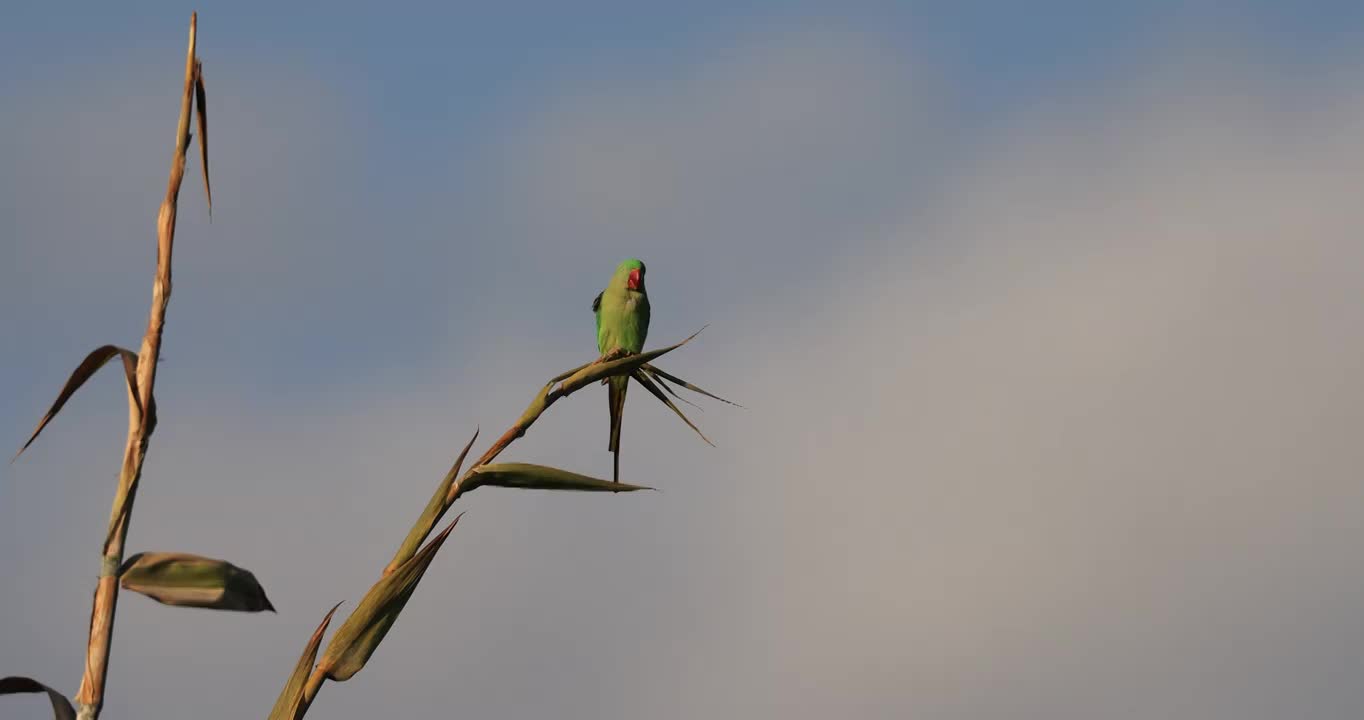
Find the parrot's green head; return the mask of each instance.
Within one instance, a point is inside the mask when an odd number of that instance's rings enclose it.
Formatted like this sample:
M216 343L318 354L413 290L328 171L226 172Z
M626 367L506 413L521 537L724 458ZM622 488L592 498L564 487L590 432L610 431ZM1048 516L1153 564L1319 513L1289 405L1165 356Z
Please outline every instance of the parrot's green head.
M627 289L631 291L644 292L644 278L646 270L644 263L637 258L628 258L618 265L615 272L615 280L623 281Z

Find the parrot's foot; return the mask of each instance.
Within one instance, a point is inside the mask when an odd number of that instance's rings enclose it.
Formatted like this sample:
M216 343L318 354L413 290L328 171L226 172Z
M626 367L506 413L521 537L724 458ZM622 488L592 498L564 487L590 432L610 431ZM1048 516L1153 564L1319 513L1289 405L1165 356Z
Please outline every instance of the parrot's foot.
M630 352L622 348L616 348L604 354L591 364L600 364L620 359L631 354Z
M601 364L620 359L632 354L626 350L621 348L617 348L604 354L590 364L589 366ZM610 378L603 378L601 384L606 384Z

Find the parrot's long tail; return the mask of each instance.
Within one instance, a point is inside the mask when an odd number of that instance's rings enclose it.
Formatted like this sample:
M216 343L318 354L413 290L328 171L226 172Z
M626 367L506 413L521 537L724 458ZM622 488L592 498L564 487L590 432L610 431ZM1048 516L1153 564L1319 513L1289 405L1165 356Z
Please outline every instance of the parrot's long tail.
M620 439L624 406L629 377L609 377L608 397L610 416L610 437L608 449L613 453L613 481L619 482L619 461Z

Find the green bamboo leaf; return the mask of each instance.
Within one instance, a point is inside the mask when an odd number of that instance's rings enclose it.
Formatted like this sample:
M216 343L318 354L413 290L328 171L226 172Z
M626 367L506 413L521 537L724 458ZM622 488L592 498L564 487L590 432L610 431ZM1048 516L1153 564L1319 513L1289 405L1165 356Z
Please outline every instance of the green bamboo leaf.
M76 712L69 700L63 695L52 688L27 677L13 676L0 679L0 695L30 693L46 692L51 703L56 720L75 720Z
M654 489L647 487L615 482L591 477L551 467L522 463L498 463L481 466L471 471L471 476L465 484L468 490L484 486L491 486L528 489L610 492L624 492Z
M145 595L164 604L246 612L275 611L253 574L225 561L184 553L147 552L137 554L127 559L120 569L120 584L125 589Z
M556 380L552 380L541 388L518 420L518 424L523 427L527 427L531 424L543 413L550 403L550 394Z
M363 668L395 622L436 554L460 519L461 515L410 559L374 584L356 608L333 636L319 664L328 679L340 682L348 680Z
M113 357L118 356L122 358L125 372L125 378L135 402L138 395L136 388L136 378L137 356L130 351L114 345L105 345L94 350L82 361L71 375L52 405L42 418L31 435L11 461L17 459L36 439L42 431L80 387Z
M337 603L326 615L309 640L303 653L300 657L290 678L286 684L269 716L268 720L296 720L306 681L313 667L321 640L335 612L341 603Z
M422 514L409 532L397 553L385 569L384 574L389 574L415 555L423 542L454 501L453 486L460 473L463 462L479 434L477 430L460 453L429 501Z
M559 374L549 380L549 384L550 386L561 381L590 366L597 361L593 361L579 366Z
M708 444L714 447L714 443L709 440L689 418L673 403L667 397L649 378L645 372L637 371L631 375L639 384L643 386L668 407L691 428Z

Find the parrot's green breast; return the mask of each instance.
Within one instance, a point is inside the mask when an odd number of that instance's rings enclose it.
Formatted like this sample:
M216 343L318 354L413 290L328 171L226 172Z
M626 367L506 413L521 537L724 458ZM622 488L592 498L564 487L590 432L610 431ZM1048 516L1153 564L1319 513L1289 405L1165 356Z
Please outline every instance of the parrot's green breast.
M603 293L598 319L597 338L599 352L604 354L617 350L623 350L630 353L637 353L642 351L646 339L648 328L647 298L638 293L631 293L634 297L608 292Z

